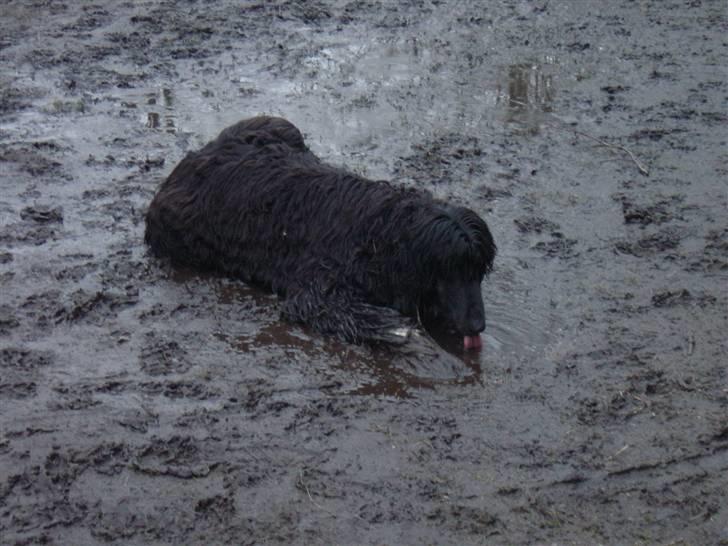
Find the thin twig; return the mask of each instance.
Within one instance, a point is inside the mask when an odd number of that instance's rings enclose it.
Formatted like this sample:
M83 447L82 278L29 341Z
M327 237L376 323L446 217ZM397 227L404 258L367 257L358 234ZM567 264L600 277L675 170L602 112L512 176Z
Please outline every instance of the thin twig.
M623 452L629 448L629 444L627 444L621 448L609 458L610 460L615 458L621 454Z
M314 500L307 485L303 480L303 470L300 470L298 483L305 491L310 501L314 506L330 515L335 518L337 518L337 515L329 510L322 506ZM359 520L364 521L362 517L357 514L350 514Z
M645 166L640 163L631 151L622 145L612 144L583 132L575 129L570 129L576 134L588 138L596 142L605 147L619 149L626 153L635 164L642 175L649 176L649 171Z
M302 469L299 473L299 483L304 489L309 499L314 506L330 515L335 518L337 517L336 514L328 510L319 504L313 499L308 487L303 480L303 473Z
M636 166L641 174L645 176L649 176L649 170L641 163L638 160L632 152L624 146L610 143L569 126L555 115L550 112L542 112L560 123L575 134L592 140L603 146L613 149L617 149L626 153ZM509 102L525 107L529 107L529 104L510 98Z

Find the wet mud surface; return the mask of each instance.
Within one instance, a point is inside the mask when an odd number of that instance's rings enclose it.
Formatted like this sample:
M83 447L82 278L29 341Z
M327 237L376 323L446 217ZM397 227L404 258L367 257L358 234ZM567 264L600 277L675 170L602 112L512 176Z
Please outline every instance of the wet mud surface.
M468 2L167 2L141 2L7 1L0 8L0 536L1 544L482 544L489 543L728 544L728 294L728 86L726 74L728 19L723 1L518 1ZM445 354L427 356L345 344L278 321L277 299L230 280L173 270L148 256L142 241L144 211L158 185L180 158L238 119L262 113L286 116L304 131L315 154L374 178L395 179L469 206L487 218L500 249L495 271L483 289L489 324L480 355Z

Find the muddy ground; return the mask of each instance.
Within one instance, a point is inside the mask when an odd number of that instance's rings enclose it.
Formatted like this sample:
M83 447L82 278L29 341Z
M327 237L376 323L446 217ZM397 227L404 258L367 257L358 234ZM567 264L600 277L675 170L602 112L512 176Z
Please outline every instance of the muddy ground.
M589 544L728 544L728 191L728 20L725 1L550 0L266 2L13 0L0 4L0 543L5 544ZM279 321L276 300L238 282L173 270L149 256L142 242L144 211L159 183L182 156L240 118L262 113L286 116L303 130L316 154L374 178L395 179L471 207L488 219L500 249L494 273L484 287L488 324L483 353L428 359L340 342Z

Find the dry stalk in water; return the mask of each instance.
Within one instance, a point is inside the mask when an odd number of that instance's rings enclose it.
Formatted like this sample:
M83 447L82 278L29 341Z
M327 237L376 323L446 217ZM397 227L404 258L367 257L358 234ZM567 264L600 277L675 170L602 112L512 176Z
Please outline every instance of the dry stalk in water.
M635 156L631 151L622 145L612 144L582 131L572 128L553 114L549 112L543 112L577 135L587 138L596 142L602 146L615 150L619 150L627 154L631 160L636 166L640 173L644 176L649 176L649 171ZM509 99L510 102L525 107L529 107L529 104L513 99Z

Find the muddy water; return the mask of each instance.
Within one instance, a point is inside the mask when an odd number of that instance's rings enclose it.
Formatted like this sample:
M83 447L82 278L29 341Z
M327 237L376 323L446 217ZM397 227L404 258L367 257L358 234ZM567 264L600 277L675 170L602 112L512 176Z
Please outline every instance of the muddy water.
M447 2L224 2L4 2L0 13L0 543L135 544L223 543L246 544L720 543L728 541L728 376L726 371L728 258L726 11L722 2L543 1ZM182 156L240 118L261 113L283 115L301 127L315 153L373 178L396 179L475 209L489 221L500 249L495 271L483 288L488 322L483 353L464 355L445 338L437 338L447 351L426 355L349 345L279 322L276 300L234 281L172 270L149 257L142 243L144 210L159 183Z

